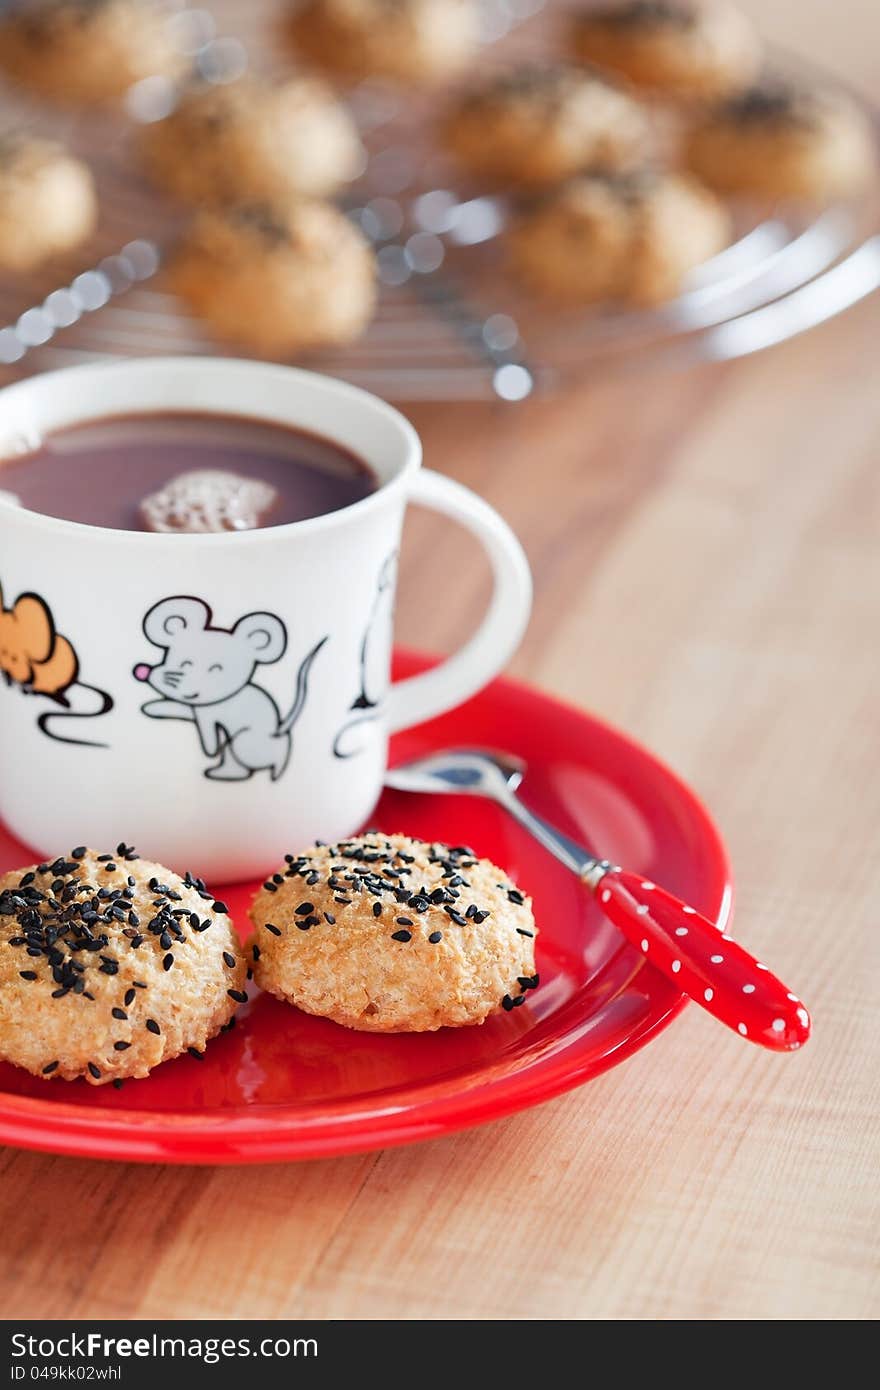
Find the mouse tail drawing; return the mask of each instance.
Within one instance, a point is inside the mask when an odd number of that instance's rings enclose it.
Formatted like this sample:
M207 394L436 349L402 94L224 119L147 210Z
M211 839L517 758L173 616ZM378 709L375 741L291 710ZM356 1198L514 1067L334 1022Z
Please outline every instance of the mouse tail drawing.
M279 728L279 733L286 734L291 732L303 710L308 694L308 685L311 668L318 653L328 640L326 635L315 645L302 661L298 670L295 696L291 709L281 722Z
M63 707L47 711L38 716L37 725L46 736L58 742L89 747L104 748L110 746L104 742L73 736L71 732L60 732L62 728L69 727L61 721L89 719L104 715L114 707L114 701L108 693L96 687L80 682L65 692L63 698L55 696L56 702Z

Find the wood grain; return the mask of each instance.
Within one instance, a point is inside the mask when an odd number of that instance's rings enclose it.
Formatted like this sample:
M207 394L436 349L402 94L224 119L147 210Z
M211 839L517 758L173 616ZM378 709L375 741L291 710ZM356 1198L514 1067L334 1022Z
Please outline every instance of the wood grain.
M645 1051L582 1090L502 1123L415 1148L299 1166L206 1171L106 1165L5 1151L0 1158L1 1294L5 1316L474 1318L681 1319L868 1319L880 1315L878 1188L880 1145L878 861L880 722L877 717L880 489L880 400L874 383L880 303L873 301L786 347L730 367L602 380L552 402L409 412L425 438L428 461L479 489L513 521L528 547L538 587L534 621L514 671L608 717L649 743L705 795L728 839L738 874L738 930L751 947L800 984L815 1013L815 1037L803 1054L783 1059L740 1044L694 1007ZM420 645L452 646L465 630L455 615L478 609L486 582L460 536L431 531L415 516L409 526L399 635ZM812 44L864 73L874 13L853 3L851 24L840 24L840 7L767 1L760 14L782 33L796 11ZM46 1221L46 1192L63 1204L64 1221Z

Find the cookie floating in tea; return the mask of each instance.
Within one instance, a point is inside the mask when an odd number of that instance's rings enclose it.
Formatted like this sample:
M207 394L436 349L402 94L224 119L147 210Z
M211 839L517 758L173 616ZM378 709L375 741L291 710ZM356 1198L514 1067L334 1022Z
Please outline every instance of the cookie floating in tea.
M145 498L140 505L140 514L146 530L165 533L216 533L256 529L267 524L269 516L279 497L277 489L265 481L218 469L197 469L178 475L158 491Z

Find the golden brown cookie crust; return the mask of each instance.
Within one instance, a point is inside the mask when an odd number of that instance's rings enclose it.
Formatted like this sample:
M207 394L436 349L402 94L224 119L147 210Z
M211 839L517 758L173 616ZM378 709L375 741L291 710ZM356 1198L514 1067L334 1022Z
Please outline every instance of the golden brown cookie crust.
M684 141L684 159L690 169L708 185L724 193L823 201L855 195L869 183L876 171L876 149L873 134L865 117L846 98L818 91L802 91L780 83L764 83L706 114L694 123Z
M375 302L375 257L363 236L337 208L323 202L302 200L283 207L252 206L199 213L171 261L168 274L173 288L219 336L271 354L350 342L366 330Z
M300 856L292 856L255 897L250 914L255 930L251 945L254 975L261 987L307 1012L326 1017L352 1029L375 1032L419 1032L481 1023L493 1012L518 1008L538 982L534 961L535 928L530 898L516 888L499 868L465 848L428 843L399 834L370 833L334 846L316 846Z
M714 196L691 179L659 174L625 179L580 178L558 190L522 216L510 231L509 248L512 265L532 289L560 301L578 304L610 299L649 306L678 294L685 274L721 250L730 238L730 216Z
M242 949L222 903L216 902L200 880L182 879L159 864L139 858L130 847L121 844L112 856L79 847L68 856L0 876L0 1058L45 1078L83 1079L94 1085L147 1075L158 1064L188 1050L202 1052L207 1042L229 1023L243 994L247 968Z
M175 78L186 70L187 60L172 42L167 25L170 9L158 0L60 0L39 0L14 6L0 22L0 65L14 80L51 99L81 103L101 103L118 99L133 83L156 74Z
M723 0L694 3L690 0L626 0L620 4L603 5L573 16L569 31L571 50L577 58L608 69L636 85L680 98L714 99L743 88L756 76L761 60L761 45L748 18Z
M633 168L644 162L650 146L650 126L642 110L627 94L597 74L571 67L552 65L522 65L468 92L446 121L444 135L451 152L474 177L491 185L532 188L550 185L585 170L611 173Z
M309 76L297 76L275 84L245 76L230 84L198 84L184 90L174 111L168 117L144 128L140 143L153 179L165 190L187 202L215 206L289 198L296 195L326 196L359 173L364 153L352 119L324 82Z
M62 147L47 141L16 134L0 136L0 268L18 272L26 271L54 255L69 251L90 235L97 219L97 204L92 177L86 165L66 153Z
M298 52L326 70L351 78L384 77L406 82L440 82L459 73L476 53L479 35L479 13L474 0L309 0L293 6L285 21L286 32Z

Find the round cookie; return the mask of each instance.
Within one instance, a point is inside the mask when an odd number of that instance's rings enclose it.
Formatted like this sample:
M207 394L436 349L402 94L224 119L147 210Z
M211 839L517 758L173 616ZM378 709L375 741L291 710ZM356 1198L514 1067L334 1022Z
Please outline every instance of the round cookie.
M286 30L297 51L324 69L349 78L385 77L405 82L441 82L457 74L472 58L479 42L479 11L475 0L308 0L294 7L286 21Z
M625 0L618 4L603 4L574 15L570 25L570 47L576 57L610 70L639 86L677 97L715 99L745 87L756 76L761 58L761 46L750 22L739 10L721 0L695 4L694 0Z
M644 160L650 141L648 121L639 106L629 96L597 74L577 68L553 65L522 65L468 92L447 120L444 134L449 148L472 175L491 184L530 188L555 183L582 171L616 172L635 167Z
M0 21L0 64L16 81L49 98L80 103L101 103L117 99L134 83L153 74L175 77L184 71L188 61L173 44L168 28L169 8L159 0L17 0Z
M828 92L802 90L781 82L768 80L710 111L693 124L684 142L684 161L705 183L725 193L824 201L857 193L871 180L875 170L875 144L868 122L848 99Z
M96 222L97 204L92 177L87 167L54 143L18 134L0 135L0 268L17 272L27 271L53 255L67 251L89 236Z
M230 1023L237 1003L245 1001L246 962L223 903L216 903L200 879L181 878L155 863L140 859L130 847L120 843L115 854L98 855L82 846L54 861L0 876L0 1058L41 1077L83 1078L92 1085L147 1075L153 1067L188 1050L202 1053L207 1041Z
M324 83L310 76L296 76L275 84L246 76L227 84L195 84L183 92L174 111L167 118L145 127L140 141L152 177L168 192L188 202L209 205L268 200L296 195L322 196L331 193L358 174L363 164L363 149L350 116Z
M375 303L375 266L373 253L362 235L339 210L327 203L302 200L283 207L256 205L199 213L168 267L172 287L220 337L238 341L270 355L352 341L365 330Z
M686 273L721 250L730 238L730 218L716 197L690 179L664 174L648 174L616 179L583 177L570 182L521 215L509 234L510 259L515 269L534 290L575 304L613 299L647 306L675 296Z
M352 1029L374 1032L418 1032L481 1023L493 1012L517 1008L538 983L534 960L535 927L529 898L510 883L503 871L467 849L372 832L333 846L318 845L299 856L288 856L284 871L273 876L255 898L250 914L255 930L252 946L254 976L261 987L307 1012L326 1017Z

